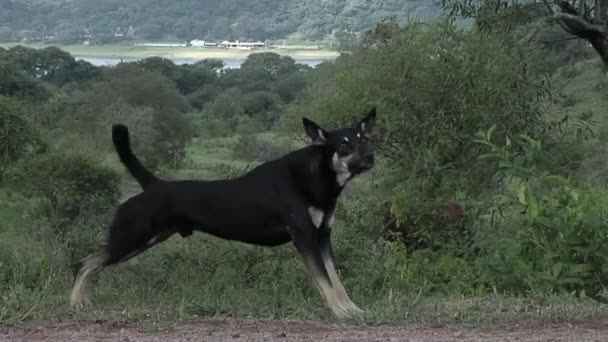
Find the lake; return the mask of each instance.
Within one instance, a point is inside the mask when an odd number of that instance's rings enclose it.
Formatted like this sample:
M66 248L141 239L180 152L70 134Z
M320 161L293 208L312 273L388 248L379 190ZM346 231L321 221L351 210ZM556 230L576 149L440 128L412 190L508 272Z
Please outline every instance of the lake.
M131 62L141 60L137 58L105 57L92 57L88 56L84 57L75 56L76 59L86 61L96 66L110 66L115 65L121 62ZM223 58L222 61L224 62L225 68L240 68L241 63L246 59L236 58ZM328 61L332 59L295 59L296 63L304 64L313 67L325 61ZM198 59L180 58L169 58L176 64L192 64L198 61Z

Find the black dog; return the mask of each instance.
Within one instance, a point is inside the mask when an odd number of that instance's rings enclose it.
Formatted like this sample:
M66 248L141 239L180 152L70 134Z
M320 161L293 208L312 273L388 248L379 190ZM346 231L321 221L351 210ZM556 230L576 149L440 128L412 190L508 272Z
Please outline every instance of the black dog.
M161 180L148 171L131 151L128 130L124 125L114 125L112 135L114 144L121 161L145 190L119 206L110 229L108 242L101 250L81 260L70 297L71 305L79 307L83 304L84 293L90 277L110 265L126 261L177 233L187 237L195 229L221 238L259 245L274 246L293 241L314 281L333 313L340 318L363 313L349 298L335 270L330 234L337 199L348 180L354 176L370 169L374 164L374 150L367 137L375 124L376 111L374 107L355 127L326 131L310 120L303 118L304 127L313 144L290 153L278 159L262 164L241 177L229 180L209 181L182 180L176 181Z

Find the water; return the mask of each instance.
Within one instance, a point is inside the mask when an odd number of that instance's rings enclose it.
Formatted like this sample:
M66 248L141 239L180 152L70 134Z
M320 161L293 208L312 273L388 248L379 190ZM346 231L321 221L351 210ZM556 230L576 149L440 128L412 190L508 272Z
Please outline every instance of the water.
M134 58L108 57L78 57L77 55L76 59L86 61L96 66L112 66L117 64L121 62L132 62L140 59ZM230 58L225 59L220 59L224 62L225 68L229 68L233 69L240 68L241 63L246 59ZM304 64L313 67L321 63L331 59L295 59L296 63ZM176 64L192 64L198 61L198 59L188 58L170 58Z

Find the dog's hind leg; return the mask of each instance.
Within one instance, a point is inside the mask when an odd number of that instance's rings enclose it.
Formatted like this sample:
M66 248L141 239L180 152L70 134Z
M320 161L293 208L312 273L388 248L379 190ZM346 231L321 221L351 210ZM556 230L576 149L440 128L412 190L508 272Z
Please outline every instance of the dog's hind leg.
M109 259L109 256L105 248L100 251L92 254L81 260L79 269L76 275L70 295L70 305L73 307L79 308L83 306L86 299L86 293L91 277L100 272L106 265Z
M110 265L121 263L133 258L155 245L167 239L176 232L172 230L160 231L145 221L131 222L117 219L111 228L111 232L107 245L99 252L89 255L80 262L80 267L76 275L70 297L70 305L74 307L79 308L83 306L86 300L86 291L92 277ZM135 223L130 226L126 223Z

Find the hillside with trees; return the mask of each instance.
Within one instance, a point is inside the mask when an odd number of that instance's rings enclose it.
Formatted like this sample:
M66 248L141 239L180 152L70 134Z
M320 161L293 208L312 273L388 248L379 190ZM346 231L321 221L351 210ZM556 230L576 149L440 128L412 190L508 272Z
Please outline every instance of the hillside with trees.
M63 43L81 42L83 36L89 36L96 43L107 43L130 39L148 40L171 39L185 40L196 39L216 40L231 39L271 40L291 38L297 41L315 41L330 40L350 32L360 32L371 28L384 17L395 16L401 23L414 14L424 21L435 17L441 13L432 0L387 1L347 0L309 0L303 1L289 0L231 0L221 1L199 0L181 0L169 2L157 0L109 0L105 1L89 0L8 0L0 2L0 41L10 41L54 37L56 41Z

